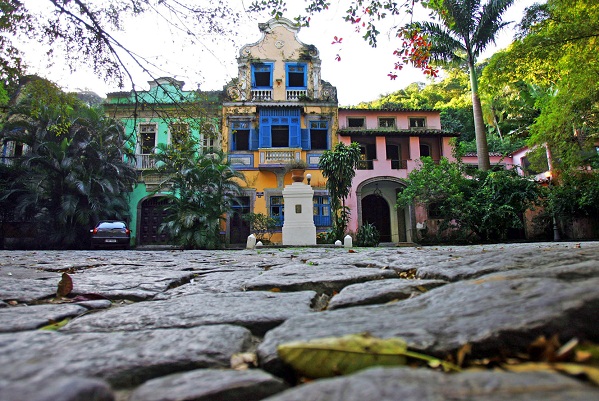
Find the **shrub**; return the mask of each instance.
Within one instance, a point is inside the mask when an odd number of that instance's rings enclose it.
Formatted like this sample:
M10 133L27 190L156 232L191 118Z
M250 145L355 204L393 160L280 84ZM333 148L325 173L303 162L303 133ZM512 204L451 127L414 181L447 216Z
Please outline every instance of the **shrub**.
M242 218L249 223L253 232L256 237L257 241L269 242L276 228L277 220L271 217L261 213L250 213L243 216Z
M316 237L317 243L318 244L334 244L337 239L338 239L334 230L329 230L327 231L318 233Z
M451 230L451 236L462 241L493 241L505 239L509 230L523 228L522 216L525 211L532 208L542 197L544 192L541 186L529 178L519 176L514 170L496 171L473 171L469 177L465 172L463 165L442 159L438 165L431 158L423 157L421 168L410 173L407 187L398 196L398 204L404 206L414 203L425 205L435 204L437 213L442 221L439 227L440 231Z
M367 223L360 226L358 230L356 236L356 246L369 247L378 246L380 239L380 235L376 227L371 223Z

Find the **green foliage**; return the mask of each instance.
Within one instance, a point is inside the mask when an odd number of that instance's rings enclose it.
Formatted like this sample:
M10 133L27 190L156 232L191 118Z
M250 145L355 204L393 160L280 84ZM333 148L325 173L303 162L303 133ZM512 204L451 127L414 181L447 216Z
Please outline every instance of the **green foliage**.
M472 115L472 104L469 89L469 78L467 73L461 69L457 68L448 68L446 77L437 82L432 81L427 83L417 82L411 83L403 89L397 91L370 102L358 104L362 108L396 108L413 109L417 110L421 109L426 110L432 109L437 110L443 110L448 108L457 109L466 108Z
M16 85L19 76L23 75L24 67L21 52L13 42L14 35L21 31L29 37L33 28L31 16L21 1L17 0L3 0L0 4L0 80L3 84L7 83L11 86Z
M43 80L36 80L23 87L16 107L10 108L2 133L2 140L24 144L23 155L15 159L8 172L11 181L2 183L0 201L10 208L11 220L35 222L40 239L38 243L46 247L73 248L86 247L89 234L89 228L102 219L126 219L128 212L128 195L136 180L135 169L124 161L127 155L123 128L119 123L104 116L103 111L89 108L74 97L64 94L55 86Z
M522 227L521 215L535 204L543 193L542 187L533 181L518 175L513 171L475 171L473 177L466 176L463 165L442 159L438 165L429 158L423 158L421 168L410 173L407 187L398 196L398 204L404 206L415 203L427 206L434 204L442 221L441 230L449 229L455 236L472 241L500 240L505 238L509 229Z
M553 157L553 169L564 170L587 165L585 154L590 151L599 137L599 89L596 84L599 71L597 60L597 39L599 35L599 2L588 0L548 0L546 5L532 7L521 23L520 38L508 50L497 57L489 74L489 81L496 90L504 87L513 88L520 83L535 88L532 99L539 114L530 128L530 145L548 144Z
M486 115L487 123L491 125L490 133L507 137L526 139L530 134L530 127L538 116L540 111L536 103L548 94L547 90L537 85L514 78L512 63L507 61L506 57L507 51L500 51L492 56L488 61L482 72L480 82L481 96L486 109Z
M546 210L549 215L558 217L567 221L576 217L592 216L599 219L599 174L591 172L579 171L572 171L560 175L557 184L550 187L549 195L547 198L547 206Z
M0 107L6 106L8 103L9 99L7 91L5 86L3 82L0 82Z
M295 169L301 170L303 170L307 169L307 164L304 160L298 159L300 160L294 160L290 162L285 166L287 172Z
M358 229L356 236L356 245L363 247L373 247L377 246L380 242L380 235L375 225L371 223L367 223L361 225Z
M487 134L489 152L499 153L504 156L509 155L515 151L524 147L526 143L525 140L516 138L510 136L504 137L500 137L495 134ZM463 155L470 152L476 152L476 141L460 141L456 150L458 155Z
M242 219L246 221L250 224L252 231L256 237L257 241L261 241L264 243L269 242L277 227L277 220L271 217L261 213L250 213L242 216Z
M336 232L333 230L328 230L328 231L317 233L316 237L317 243L318 244L334 244L338 238L337 239Z
M545 147L537 147L529 152L526 156L526 160L530 163L528 166L523 166L528 173L534 175L544 172L548 170L548 161L546 149Z
M478 88L478 78L475 66L478 57L483 50L494 41L497 34L507 23L502 21L502 15L514 0L488 0L483 3L481 0L445 0L428 5L434 10L439 22L427 22L411 24L411 28L422 33L430 43L430 57L436 62L447 65L460 66L465 66L469 72L477 150L479 161L479 168L487 171L490 167L485 128Z
M328 150L324 152L319 161L319 167L327 181L326 185L331 199L331 206L333 221L333 228L336 238L343 238L345 234L349 218L349 212L345 205L345 200L349 195L352 183L360 158L360 146L356 143L352 143L348 146L342 143L338 143L333 150Z
M231 167L226 155L221 152L206 154L198 152L199 145L195 139L189 137L179 142L176 146L159 144L155 156L159 170L166 178L160 187L164 190L169 190L167 196L170 202L166 209L166 216L162 228L167 231L176 243L187 249L215 249L224 246L220 237L220 222L224 220L224 216L232 211L232 206L240 192L240 182L243 176Z

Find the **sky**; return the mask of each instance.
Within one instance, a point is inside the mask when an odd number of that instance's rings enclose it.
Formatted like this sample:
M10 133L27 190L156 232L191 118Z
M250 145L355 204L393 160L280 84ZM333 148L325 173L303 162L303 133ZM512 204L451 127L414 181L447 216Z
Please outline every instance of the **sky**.
M407 66L399 72L397 79L391 81L387 74L392 72L396 57L392 56L398 40L389 40L393 27L408 22L405 15L383 21L379 27L380 35L378 48L372 48L366 43L350 24L341 20L349 2L332 0L330 10L312 17L310 27L301 28L298 37L302 43L315 45L320 53L322 79L337 87L339 106L348 106L377 99L381 96L402 89L413 82L428 82L421 71ZM234 27L238 35L234 38L202 36L193 44L184 41L168 24L152 15L124 21L125 30L116 34L117 38L129 48L149 59L155 64L154 77L170 76L185 82L184 89L220 90L228 82L237 75L237 57L243 45L258 41L261 36L257 23L268 21L267 15L249 14L242 11L242 21ZM40 45L29 41L25 58L29 66L29 73L40 75L53 81L66 90L91 90L104 97L106 93L131 89L130 84L121 89L114 83L104 83L89 67L79 65L73 73L62 63L59 55L50 63ZM515 0L515 4L505 13L504 21L515 21L500 33L496 41L498 45L489 47L480 60L509 45L514 35L514 25L520 21L524 8L534 3L534 0ZM148 89L149 76L133 68L137 90ZM289 10L284 16L291 19L300 13L304 2L289 0ZM250 4L250 0L231 0L232 4L241 8ZM341 43L332 43L335 36L342 39ZM60 49L55 49L56 54L60 55ZM341 60L336 60L338 54Z

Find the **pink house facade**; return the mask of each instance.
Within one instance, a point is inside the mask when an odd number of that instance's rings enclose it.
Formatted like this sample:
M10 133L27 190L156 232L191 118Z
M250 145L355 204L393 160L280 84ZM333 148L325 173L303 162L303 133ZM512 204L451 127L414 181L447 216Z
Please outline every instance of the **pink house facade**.
M338 136L341 143L348 144L355 141L361 146L361 160L352 185L351 193L346 202L351 214L348 230L355 232L365 223L373 223L381 235L380 242L415 242L418 238L416 230L423 227L427 217L424 209L420 207L395 208L397 194L405 188L408 175L411 171L418 168L420 157L428 156L435 160L439 160L443 157L455 162L450 139L460 134L441 130L440 111L426 110L383 109L363 109L339 108L338 116L339 122Z

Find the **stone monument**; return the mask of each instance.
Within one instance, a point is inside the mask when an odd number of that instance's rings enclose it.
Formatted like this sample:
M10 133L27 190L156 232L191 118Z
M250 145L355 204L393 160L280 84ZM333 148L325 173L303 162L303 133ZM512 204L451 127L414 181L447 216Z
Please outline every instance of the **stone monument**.
M314 192L311 186L300 182L294 182L290 185L287 185L282 192L285 206L284 223L282 230L282 235L283 245L292 245L303 246L316 245L316 229L313 219L313 196Z

